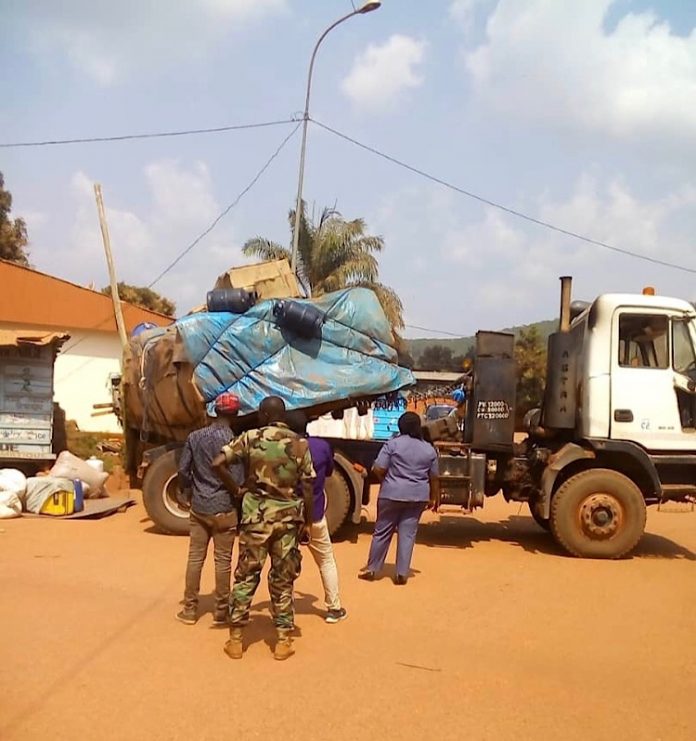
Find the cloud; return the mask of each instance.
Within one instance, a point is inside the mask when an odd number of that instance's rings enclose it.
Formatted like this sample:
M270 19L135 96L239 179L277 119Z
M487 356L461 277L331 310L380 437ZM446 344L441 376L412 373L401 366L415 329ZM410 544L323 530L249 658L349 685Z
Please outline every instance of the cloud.
M341 85L341 89L357 109L375 111L389 109L397 103L406 91L414 89L422 85L424 78L419 69L424 61L426 50L426 42L405 35L395 34L381 45L371 44L356 57L351 70Z
M137 207L123 204L118 194L105 189L104 196L115 264L119 280L138 285L150 283L222 210L215 197L209 169L203 161L189 163L168 159L151 162L143 168L142 176L148 195ZM32 249L32 257L45 271L100 288L108 281L91 175L80 169L70 180L70 192L74 211L68 239L56 246L50 223L43 229L36 225L36 249ZM240 260L240 252L231 223L222 221L217 228L159 282L154 288L175 301L181 313L204 302L206 289L211 288L216 275Z
M487 19L485 41L476 48L465 52L465 63L477 98L498 112L547 124L552 123L603 133L619 138L652 135L663 139L674 135L693 141L696 129L696 28L687 37L675 34L668 23L651 12L629 13L621 17L613 30L606 30L605 21L613 0L587 0L572 5L544 0L501 0ZM452 12L465 12L471 3L461 0L452 6Z
M287 0L202 0L194 7L189 3L163 3L158 0L122 0L110 3L91 2L87 0L63 0L57 3L47 3L40 0L27 0L16 4L16 9L8 21L18 25L35 53L41 56L57 52L66 55L73 65L101 85L111 85L121 80L134 70L142 69L145 59L148 66L159 66L205 54L224 33L238 30L264 18L287 10Z
M177 228L193 226L212 221L221 210L212 192L213 187L209 170L205 162L197 161L188 169L184 169L178 161L173 159L166 159L149 164L145 168L145 174L149 188L152 194L154 214L157 218L164 217L168 225Z
M494 310L502 302L506 306L512 301L523 306L533 305L540 292L548 289L561 274L571 274L589 297L604 291L638 291L647 277L659 271L683 289L690 280L685 274L678 274L557 233L529 225L490 207L482 219L451 231L446 237L445 244L450 260L470 266L476 273L487 274L474 290L474 297L480 307ZM540 219L632 252L696 268L696 261L692 260L696 188L685 186L654 200L638 198L620 178L604 182L588 174L582 174L566 199L550 198L547 194L538 198L534 212Z
M472 30L477 18L478 13L482 7L495 4L495 0L452 0L449 9L450 18L456 22L467 34Z
M588 300L603 292L638 292L645 285L656 285L663 294L694 299L693 275L630 258L526 222L491 207L482 208L431 184L400 190L386 196L371 223L384 235L387 248L381 261L383 281L394 286L406 301L408 324L467 335L480 329L494 329L555 317L557 310L557 282L560 275L573 275L575 283L574 295ZM694 235L696 231L696 186L680 186L658 198L642 198L620 178L583 173L565 193L544 191L522 199L516 206L538 218L624 249L696 269ZM423 336L424 332L412 330L410 336Z

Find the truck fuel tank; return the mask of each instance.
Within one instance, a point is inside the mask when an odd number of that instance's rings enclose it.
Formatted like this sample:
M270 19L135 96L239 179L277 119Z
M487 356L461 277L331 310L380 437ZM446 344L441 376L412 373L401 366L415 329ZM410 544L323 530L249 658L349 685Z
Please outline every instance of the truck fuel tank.
M485 454L473 452L463 446L443 443L435 445L438 452L440 492L440 503L460 505L468 510L483 506L485 495L486 465L486 458Z

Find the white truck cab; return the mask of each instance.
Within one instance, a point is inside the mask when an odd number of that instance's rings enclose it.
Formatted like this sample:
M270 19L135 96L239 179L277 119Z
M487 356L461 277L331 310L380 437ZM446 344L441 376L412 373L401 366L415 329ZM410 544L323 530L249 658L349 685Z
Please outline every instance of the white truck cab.
M570 302L570 278L562 279L560 330L549 338L549 355L544 405L525 450L532 482L525 491L535 520L550 528L562 546L575 555L598 557L620 557L631 551L645 530L645 506L667 500L694 501L696 497L696 309L685 300L655 295L654 289L645 289L642 294L604 294L590 303Z
M688 301L648 294L606 294L599 297L573 321L570 332L582 334L582 352L578 370L579 391L578 418L580 437L633 441L650 451L696 451L696 425L694 403L696 399L696 310Z

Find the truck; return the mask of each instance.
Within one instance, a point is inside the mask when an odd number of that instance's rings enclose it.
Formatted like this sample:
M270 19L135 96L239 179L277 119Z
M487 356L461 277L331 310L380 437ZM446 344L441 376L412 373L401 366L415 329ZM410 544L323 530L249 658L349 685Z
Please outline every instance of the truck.
M649 288L638 294L602 294L591 302L571 301L571 277L562 277L559 328L549 336L546 380L542 403L524 416L525 440L515 442L517 376L512 333L478 331L472 370L468 380L466 417L463 432L450 417L423 424L426 436L439 451L441 504L458 506L467 514L484 505L486 498L501 494L507 501L526 503L534 520L569 554L577 557L617 559L630 554L644 533L647 507L667 501L696 501L696 311L688 301L660 296ZM337 470L327 483L328 519L332 533L351 521L359 523L362 507L369 503L372 465L383 442L379 441L332 439ZM182 443L174 441L147 450L132 463L143 475L143 497L150 517L167 532L187 532L186 514L178 507L176 493L176 454Z
M58 417L62 410L53 402L54 388L54 364L61 347L69 338L68 334L36 331L0 329L0 468L9 467L19 469L28 476L51 467L55 461L57 452L64 449L64 418Z

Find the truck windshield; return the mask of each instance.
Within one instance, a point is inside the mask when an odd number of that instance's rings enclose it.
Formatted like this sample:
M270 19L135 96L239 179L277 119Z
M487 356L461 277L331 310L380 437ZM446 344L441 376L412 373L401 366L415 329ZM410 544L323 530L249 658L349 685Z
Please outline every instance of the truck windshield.
M693 374L696 370L696 355L694 351L694 333L693 321L685 320L674 320L672 325L673 339L673 367L676 372L685 375Z
M625 313L619 316L619 365L625 367L666 369L669 365L668 356L668 318L664 315L631 314Z

